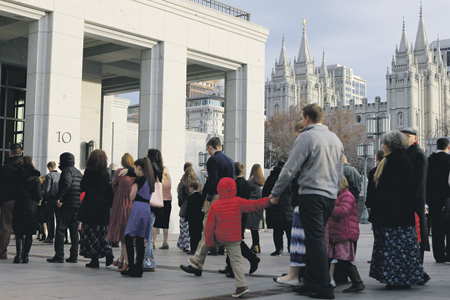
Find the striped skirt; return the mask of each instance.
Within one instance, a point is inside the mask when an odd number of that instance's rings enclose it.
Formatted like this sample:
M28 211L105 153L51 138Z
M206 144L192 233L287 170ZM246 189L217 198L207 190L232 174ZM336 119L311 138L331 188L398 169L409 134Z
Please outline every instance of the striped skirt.
M306 265L306 260L305 253L306 255L305 239L305 235L300 218L299 213L299 206L296 206L294 212L292 227L291 232L290 256L290 266L297 267L301 267Z
M190 248L190 242L189 227L188 223L185 219L184 217L180 217L180 222L179 220L180 228L180 234L177 243L177 247L182 250L187 252ZM197 249L192 249L190 250L194 251Z

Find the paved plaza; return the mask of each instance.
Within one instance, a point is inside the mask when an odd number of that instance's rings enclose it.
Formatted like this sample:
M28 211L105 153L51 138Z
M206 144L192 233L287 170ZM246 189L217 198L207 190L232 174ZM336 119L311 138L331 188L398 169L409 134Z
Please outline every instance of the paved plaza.
M142 278L129 278L121 276L113 267L105 267L103 258L100 269L88 269L83 265L90 260L80 258L77 264L50 264L45 260L53 255L53 245L35 241L31 250L29 264L12 264L15 240L11 240L7 260L0 260L0 299L168 299L172 300L183 299L232 299L231 294L235 290L234 281L217 272L217 270L223 268L225 263L225 256L208 256L202 277L196 277L179 269L179 265L187 262L188 256L176 248L177 235L169 235L170 250L156 250L155 255L157 266L156 273L144 273ZM372 245L372 233L369 225L361 225L361 236L359 241L356 264L367 289L359 294L343 294L342 290L348 286L338 286L335 291L336 299L445 299L450 299L450 264L435 264L430 252L426 252L425 267L432 279L426 286L415 286L409 291L385 291L383 285L368 277L370 256ZM261 231L262 250L260 267L254 275L246 275L250 293L246 294L242 299L281 299L286 300L304 298L293 293L291 288L282 286L273 282L272 277L276 276L288 271L290 257L285 253L280 257L269 256L274 249L271 232ZM244 261L244 269L249 270L249 263ZM250 233L246 233L247 243L251 240ZM114 248L115 255L119 255L119 248ZM66 246L66 255L68 255L68 246ZM158 247L162 242L158 241Z

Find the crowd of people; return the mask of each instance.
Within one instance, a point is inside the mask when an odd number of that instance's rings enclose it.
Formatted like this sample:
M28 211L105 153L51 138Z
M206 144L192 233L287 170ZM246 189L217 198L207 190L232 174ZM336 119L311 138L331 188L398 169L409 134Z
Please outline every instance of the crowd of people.
M179 267L188 273L201 277L207 255L226 251L226 267L218 272L234 279L236 289L231 296L240 297L249 291L244 274L241 257L246 258L250 265L249 274L255 273L261 260L257 254L261 252L259 232L265 222L273 231L274 250L270 255L279 257L285 248L290 254L289 272L273 279L276 283L293 287L294 292L314 298L334 299L334 287L350 278L351 284L343 293L361 292L365 286L355 265L359 228L357 205L361 188L361 176L347 161L341 140L323 124L323 110L316 104L303 107L303 117L294 127L295 141L287 162L278 162L266 180L259 164L252 165L248 180L244 179L245 166L224 154L220 138L212 137L207 144L206 182L202 187L191 163L185 162L184 173L177 187L180 232L176 247L188 254L188 264ZM55 255L46 260L50 263L77 263L79 255L90 259L87 268L100 268L99 259L105 258L106 266L114 265L123 276L142 277L144 271L156 271L155 253L158 228L163 230L162 250L169 250L168 231L172 206L172 180L158 149L149 149L146 157L135 160L128 152L123 155L120 168L111 175L104 150L94 150L88 157L83 174L75 167L75 155L66 152L59 156L59 174L55 161L47 164L49 173L43 177L35 167L31 157L23 156L20 144L15 144L10 148L9 157L1 169L0 258L6 259L12 228L17 248L13 263L28 263L32 240L41 224L48 224L39 231L47 236L40 239L45 243L53 243ZM437 151L428 158L418 144L416 130L407 129L388 131L382 138L383 149L376 154L377 166L369 172L366 203L373 228L374 241L369 276L385 284L387 290L408 289L413 285L423 285L431 279L423 267L424 251L430 251L426 209L431 217L433 255L437 263L450 261L449 213L450 199L450 150L448 138L437 140ZM69 258L64 259L64 246L68 230L71 242ZM121 243L120 255L114 260L113 243ZM250 248L244 240L245 229L250 230L252 241Z

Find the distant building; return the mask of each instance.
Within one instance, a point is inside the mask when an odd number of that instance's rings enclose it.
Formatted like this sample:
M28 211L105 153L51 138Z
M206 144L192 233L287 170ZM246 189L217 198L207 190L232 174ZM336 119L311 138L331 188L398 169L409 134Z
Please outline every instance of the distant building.
M293 66L287 61L285 48L283 39L280 57L276 62L272 74L271 80L266 81L266 114L268 119L278 111L284 112L294 105L313 103L317 103L323 107L326 113L340 107L351 109L355 112L355 122L365 124L368 116L379 117L389 114L391 129L401 129L407 127L415 128L418 132L419 142L423 149L427 149L427 140L444 135L450 128L449 114L450 88L450 39L440 41L439 39L429 44L421 8L415 43L410 45L407 39L404 21L399 47L397 45L392 59L391 68L387 70L386 79L386 85L387 95L386 102L382 102L380 97L376 97L374 103L369 103L366 97L367 89L367 84L365 80L353 74L352 69L338 65L326 65L324 54L321 67L314 67L314 62L310 56L309 47L304 29L299 55Z
M362 104L362 99L366 97L367 81L353 74L353 70L348 67L336 64L327 66L324 51L320 68L315 66L315 61L311 59L310 51L305 28L304 28L298 57L294 59L294 64L288 61L285 46L284 37L282 43L282 47L279 59L275 61L275 66L272 70L271 79L267 81L265 85L266 91L265 95L266 111L267 118L271 118L276 112L286 112L292 107L300 104L317 103L323 107L327 106L336 107L340 101L345 105L349 104L351 99L357 104Z
M186 129L190 131L194 131L206 133L215 136L223 137L224 133L224 97L212 96L206 96L198 98L187 99L186 104Z

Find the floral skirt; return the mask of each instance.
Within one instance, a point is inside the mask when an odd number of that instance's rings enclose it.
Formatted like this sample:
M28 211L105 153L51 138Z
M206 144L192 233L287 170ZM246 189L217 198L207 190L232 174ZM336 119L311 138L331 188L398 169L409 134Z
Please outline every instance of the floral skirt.
M296 206L294 212L291 233L290 256L290 266L297 267L305 266L306 260L305 253L306 255L305 239L305 235L300 218L299 213L299 208L300 207Z
M100 225L96 225L92 226L88 224L83 224L80 237L80 255L86 258L96 259L113 255L112 249L110 243L106 237L107 233L107 226Z
M374 242L369 276L387 285L412 285L424 282L423 272L420 255L419 245L415 228L413 226L401 227L380 227L374 226Z
M187 221L186 221L184 217L180 217L180 222L179 220L180 228L180 232L179 237L177 243L177 247L182 250L186 251L190 249L190 244L189 225ZM191 249L191 251L195 251L197 249Z

